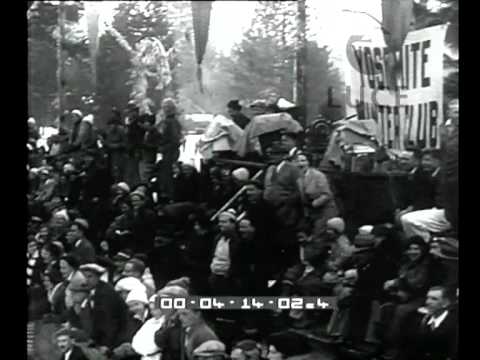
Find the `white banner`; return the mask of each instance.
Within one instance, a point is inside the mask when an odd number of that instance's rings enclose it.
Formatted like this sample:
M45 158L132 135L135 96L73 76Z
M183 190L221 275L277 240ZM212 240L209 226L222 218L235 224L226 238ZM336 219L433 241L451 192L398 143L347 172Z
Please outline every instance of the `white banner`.
M349 107L355 109L359 119L376 119L380 136L380 142L389 148L403 150L407 148L439 148L440 144L439 134L440 126L443 122L443 68L444 42L447 26L440 25L408 33L401 51L388 58L385 44L376 44L362 39L351 43L352 47L348 57L351 70L351 82L347 89L347 113ZM394 63L399 75L396 80L396 84L392 84L387 65Z

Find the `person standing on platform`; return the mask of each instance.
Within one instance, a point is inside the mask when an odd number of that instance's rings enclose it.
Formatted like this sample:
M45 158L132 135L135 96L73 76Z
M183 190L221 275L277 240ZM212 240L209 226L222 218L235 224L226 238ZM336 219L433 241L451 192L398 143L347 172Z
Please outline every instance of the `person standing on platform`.
M241 112L242 108L243 107L239 104L239 100L230 100L227 105L227 109L228 113L231 118L240 128L245 129L246 126L250 123L250 119Z

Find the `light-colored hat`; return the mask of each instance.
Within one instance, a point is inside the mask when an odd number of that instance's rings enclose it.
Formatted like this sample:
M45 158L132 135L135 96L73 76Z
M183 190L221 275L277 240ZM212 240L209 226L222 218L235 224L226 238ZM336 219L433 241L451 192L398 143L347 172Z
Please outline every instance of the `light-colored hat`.
M212 356L225 355L226 348L224 344L218 340L209 340L205 342L204 342L194 350L193 355L199 357L208 357Z
M182 287L174 285L172 286L167 286L161 289L157 292L157 295L161 297L179 297L184 298L188 297L188 293L187 290Z
M73 292L86 292L90 291L90 288L86 279L86 278L81 271L76 271L72 277L69 282L68 289Z
M87 230L89 229L89 224L87 220L82 218L78 218L74 220L74 224L76 224L82 228L82 229Z
M329 228L335 230L339 233L343 233L345 230L345 223L343 219L339 217L335 217L330 219L327 221L327 228Z
M115 290L118 292L119 291L127 291L129 292L135 289L140 289L144 291L146 291L145 285L137 278L133 277L126 277L121 279L120 279L115 286Z
M117 187L128 193L130 193L130 188L127 183L123 182L120 182L116 184Z
M76 115L80 117L81 118L83 118L83 114L80 110L76 109L71 112L72 115Z
M237 218L237 214L235 210L233 209L228 209L228 210L223 212L219 215L219 219L221 217L225 217L233 221L236 221Z
M137 301L142 303L146 305L148 304L148 300L147 295L145 291L140 289L141 288L135 288L129 292L127 297L126 300L127 305L130 302Z
M31 118L28 118L27 123L33 125L37 124L36 123L36 121L33 117L29 117Z
M93 125L94 120L94 116L91 114L86 115L82 120L83 121L84 121Z
M106 272L106 269L103 267L95 263L87 263L89 264L85 264L81 265L79 269L82 271L89 271L95 273L100 276L101 275Z
M358 234L361 235L367 235L371 234L374 227L371 225L364 225L358 229Z
M55 212L53 216L56 218L62 218L66 221L70 221L70 219L68 213L66 209L63 209L56 212Z
M242 167L237 169L232 172L232 176L238 180L241 181L248 181L250 177L250 173L247 168Z
M63 167L63 172L67 173L68 172L74 172L75 170L75 169L74 165L70 163L66 163Z

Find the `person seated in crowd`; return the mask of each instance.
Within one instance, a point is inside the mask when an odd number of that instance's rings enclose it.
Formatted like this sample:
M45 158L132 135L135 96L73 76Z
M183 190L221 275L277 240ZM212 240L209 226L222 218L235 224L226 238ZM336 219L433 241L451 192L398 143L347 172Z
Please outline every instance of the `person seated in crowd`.
M47 269L44 272L42 278L43 285L46 291L47 298L50 305L50 313L57 315L62 315L66 312L65 297L65 290L67 285L64 282L62 277L59 272L52 272Z
M264 198L268 203L274 207L275 214L281 222L281 226L277 231L278 240L283 253L284 258L283 262L287 267L295 264L298 259L298 245L296 242L296 227L300 220L302 213L301 193L298 187L298 180L300 177L300 171L292 160L293 156L297 150L296 143L296 135L291 133L282 134L282 143L284 148L288 155L285 159L277 165L272 165L267 168L264 181L265 187L264 194Z
M332 218L338 215L338 211L333 194L330 188L329 182L326 176L318 169L311 167L310 160L305 152L297 152L294 157L294 161L300 171L300 175L297 181L302 200L304 212L305 220L310 222L314 225L313 233L315 237L319 237L323 235L325 231L327 221Z
M309 236L304 233L300 233L298 239L300 246L300 263L288 269L285 273L282 282L281 297L293 297L298 296L302 297L311 296L321 296L330 295L329 287L322 280L326 270L325 261L328 255L328 248L320 243L313 240L312 236ZM311 325L315 319L313 313L300 310L292 310L289 315L290 320L293 320L294 327L305 327Z
M409 239L405 252L405 257L402 262L398 271L398 276L385 282L384 289L388 294L391 300L383 305L381 316L381 333L385 334L384 341L387 353L395 353L398 349L402 336L407 330L406 326L408 318L416 309L422 305L424 298L432 280L431 267L431 257L429 253L429 245L420 236L416 236Z
M88 360L88 357L84 354L82 350L79 346L75 345L74 340L72 336L71 330L67 328L60 328L55 334L55 338L56 344L58 348L62 354L60 360Z
M458 240L451 238L433 238L430 244L430 255L433 257L432 262L432 275L433 277L432 284L444 286L451 288L458 288Z
M155 292L155 288L151 286L151 284L146 283L142 280L145 273L146 267L143 261L136 258L132 258L126 262L123 271L123 277L131 277L136 278L142 282L146 289L147 296L149 297L153 296Z
M185 238L187 239L184 244L180 245L183 273L191 279L192 294L199 295L205 295L209 293L208 277L210 273L210 262L214 244L214 236L209 219L202 211L198 211L189 217L190 226Z
M420 308L414 320L412 320L408 338L401 350L404 359L431 360L437 360L458 359L458 311L453 305L455 301L451 289L440 286L434 286L429 289L427 293L424 308ZM420 310L425 310L423 313Z
M423 152L421 159L420 166L416 168L410 176L411 185L408 193L410 196L409 206L405 209L397 212L397 217L401 222L407 238L417 235L422 236L427 242L430 238L430 232L442 232L449 229L448 221L445 219L441 196L441 175L440 164L437 153L433 150Z
M126 262L132 258L132 254L131 250L127 248L120 251L115 254L112 259L115 265L115 268L113 272L112 279L112 284L115 285L118 281L124 277L123 272Z
M356 249L345 234L345 221L341 218L336 217L328 220L326 226L326 231L325 236L327 243L330 247L329 254L326 264L327 264L327 272L323 277L324 282L335 284L337 277L337 273L342 269L344 265L352 256L355 250Z
M147 200L145 192L138 189L129 194L133 209L132 236L132 243L130 248L135 252L140 253L148 253L152 250L154 237L156 216L152 209L147 206L146 202Z
M264 279L270 280L277 279L283 267L281 249L275 241L275 234L281 223L281 219L277 218L273 207L262 196L264 187L261 181L251 180L245 186L245 195L243 201L243 207L245 211L245 218L249 219L251 227L254 229L254 241L253 262L255 265L255 276L258 285L262 284Z
M61 276L60 271L59 260L63 253L63 246L59 243L47 243L42 246L40 254L42 258L42 262L44 267L42 271L47 271L54 274L54 276L59 277Z
M234 122L238 126L243 129L250 123L250 119L244 115L241 111L242 110L242 106L240 105L239 100L230 100L227 105L228 114Z
M110 206L113 219L121 214L121 205L124 201L128 200L129 194L131 192L130 187L126 182L120 182L115 184L111 188L111 199Z
M67 242L70 247L70 251L78 260L82 264L93 262L96 254L95 249L91 242L87 239L86 234L89 228L89 225L86 219L77 218L73 222L67 235Z
M154 334L154 342L161 351L161 358L164 360L174 360L183 358L185 353L184 344L181 340L185 338L185 330L179 318L178 313L175 309L159 309L158 306L159 299L156 302L157 313L164 317L164 321ZM165 297L174 298L186 298L189 294L187 290L182 287L173 285L168 285L157 292L157 298Z
M249 278L248 253L248 249L243 241L239 238L236 227L236 223L237 215L233 209L231 209L220 214L218 220L218 225L220 233L215 240L213 257L210 266L211 273L209 279L211 294L218 296L226 296L241 295L245 287L245 279Z
M133 231L134 215L132 203L131 203L129 198L125 198L119 203L120 213L109 226L105 234L105 238L104 242L106 242L110 252L114 253L126 248L131 248L134 246L133 241Z
M179 202L199 202L201 190L200 185L200 177L193 161L188 161L184 163L178 163L171 166L178 166L178 171L175 172L173 176L173 197L172 199L174 203Z
M146 321L150 318L149 303L146 292L140 289L134 289L127 294L126 303L129 309L129 314L124 337L122 344L115 348L113 352L115 359L132 360L140 360L141 356L132 348L132 339Z
M114 289L112 285L100 280L101 275L105 272L105 269L94 263L81 265L79 268L85 279L88 292L88 301L91 310L92 326L92 338L98 346L102 347L105 352L110 351L121 344L123 334L125 330L128 317L128 309L124 301Z
M27 271L26 269L27 277L26 279L27 283L27 287L41 283L41 276L44 266L43 261L40 255L39 246L35 240L30 240L27 245Z
M184 352L188 360L195 360L195 351L200 348L203 344L209 341L219 341L219 339L215 333L207 324L204 319L200 310L186 309L180 309L178 312L178 316L183 328L185 331L185 345Z
M392 226L382 225L373 226L367 225L359 228L354 240L355 249L352 255L344 264L339 273L340 284L333 291L342 299L338 314L334 312L331 319L331 326L336 330L331 333L341 335L347 345L353 349L363 345L369 334L369 326L372 315L373 304L383 298L383 288L385 281L395 276L398 268L396 246L397 239L392 234Z

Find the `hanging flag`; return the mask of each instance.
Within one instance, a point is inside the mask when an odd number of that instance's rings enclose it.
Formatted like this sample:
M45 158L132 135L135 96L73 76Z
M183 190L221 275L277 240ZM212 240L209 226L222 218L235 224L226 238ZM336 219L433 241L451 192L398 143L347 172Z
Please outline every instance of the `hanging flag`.
M388 53L385 58L386 71L392 83L396 83L396 79L400 74L400 67L398 63L396 65L394 53L400 50L411 27L413 19L413 0L382 0L382 10L384 38L388 49Z
M91 65L92 69L92 73L93 83L96 88L97 75L96 77L96 58L98 50L99 42L99 20L100 16L96 2L84 2L86 21L87 19L87 27L89 43Z
M197 64L197 79L199 83L200 91L203 94L202 74L202 70L201 66L205 52L208 39L210 17L212 5L212 1L191 1L193 23L195 43L195 49Z

